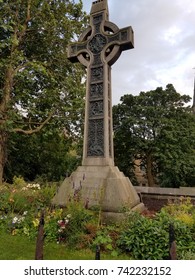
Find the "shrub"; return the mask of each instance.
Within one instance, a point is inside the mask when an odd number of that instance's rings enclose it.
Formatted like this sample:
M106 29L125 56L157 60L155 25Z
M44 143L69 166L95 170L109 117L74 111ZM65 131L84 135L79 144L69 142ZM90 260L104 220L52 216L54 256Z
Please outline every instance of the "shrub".
M169 255L169 225L173 224L175 233L175 237L177 248L177 254L179 259L182 259L186 252L191 252L191 254L195 254L195 240L194 223L191 222L191 218L190 214L185 213L187 219L181 219L178 213L181 213L181 211L177 211L171 210L170 212L167 210L173 209L175 205L169 205L169 208L165 207L161 209L160 213L157 213L153 219L145 217L138 213L130 212L128 217L123 227L122 232L117 243L122 250L131 254L133 258L142 260L151 259L166 259ZM186 210L187 208L182 205L181 208ZM191 209L192 210L189 206L187 210Z
M165 259L168 255L168 246L169 242L168 233L164 228L157 220L151 219L143 216L138 213L130 212L122 232L117 243L120 248L124 251L129 253L133 258L141 260L154 259Z
M82 238L83 234L86 234L86 225L93 221L93 223L97 223L97 218L94 212L93 212L89 210L85 209L81 202L74 201L69 203L69 205L67 205L66 214L66 218L68 214L70 216L70 220L67 226L67 228L65 234L65 240L67 245L72 247L79 246Z
M116 241L117 241L119 236L120 228L115 225L111 225L109 226L102 226L97 230L96 235L91 245L91 248L94 250L99 246L101 250L101 251L110 252L113 257L117 256L120 252L119 248L117 246Z

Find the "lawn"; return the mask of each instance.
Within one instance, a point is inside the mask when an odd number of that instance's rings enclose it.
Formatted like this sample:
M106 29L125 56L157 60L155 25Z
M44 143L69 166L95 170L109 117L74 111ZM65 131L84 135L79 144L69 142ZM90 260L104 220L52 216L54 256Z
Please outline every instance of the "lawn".
M35 247L36 241L31 241L28 237L22 236L13 236L9 234L5 233L0 233L0 260L35 260ZM95 260L95 253L90 250L85 249L79 250L71 250L70 248L66 248L65 245L54 243L47 243L44 247L44 260ZM108 254L101 253L101 260L111 260L113 259L126 260L130 259L125 255L121 255L117 257L114 257Z

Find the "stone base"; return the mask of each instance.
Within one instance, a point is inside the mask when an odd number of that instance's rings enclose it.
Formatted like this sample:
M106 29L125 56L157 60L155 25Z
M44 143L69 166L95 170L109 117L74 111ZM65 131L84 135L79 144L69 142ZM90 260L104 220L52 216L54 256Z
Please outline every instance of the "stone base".
M95 208L100 209L101 207L102 215L103 219L108 220L106 218L116 220L117 217L122 217L123 213L127 212L131 209L141 211L144 209L144 205L140 201L139 197L136 191L130 182L129 178L125 177L123 173L115 166L79 166L77 170L72 173L70 177L65 179L52 201L54 205L62 206L66 206L69 201L76 195L79 195L81 200L85 206L86 203L89 209Z

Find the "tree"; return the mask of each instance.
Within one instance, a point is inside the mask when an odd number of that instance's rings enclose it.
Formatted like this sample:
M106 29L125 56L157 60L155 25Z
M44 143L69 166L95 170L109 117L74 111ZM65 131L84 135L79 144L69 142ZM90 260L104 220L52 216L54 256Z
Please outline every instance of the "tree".
M64 132L59 133L59 129L52 125L44 127L39 133L35 133L32 135L28 135L15 133L11 135L8 144L8 159L4 171L4 179L11 184L14 176L22 176L27 181L33 181L37 179L47 181L59 181L72 173L73 170L80 164L81 158L81 153L78 146L79 141L75 142L74 138L64 135Z
M145 92L141 92L139 96L125 95L121 98L122 103L113 108L115 139L115 156L117 161L120 162L119 158L121 154L125 155L122 161L123 166L127 166L133 163L138 158L145 167L149 186L154 186L158 178L160 184L177 187L186 181L186 175L194 172L192 170L195 164L194 154L195 142L195 134L194 117L190 109L186 104L190 101L190 97L186 95L182 95L178 94L172 84L168 84L165 89L159 87L155 90ZM163 178L167 178L166 184L163 184Z
M86 23L88 18L82 10L82 1L77 4L70 0L24 0L4 1L0 0L0 184L3 179L3 172L7 157L6 149L10 134L14 132L30 135L38 132L47 124L52 122L56 125L63 125L69 133L71 131L75 132L79 125L78 121L83 109L84 86L80 83L85 71L79 64L73 65L67 60L66 51L67 44L78 37Z

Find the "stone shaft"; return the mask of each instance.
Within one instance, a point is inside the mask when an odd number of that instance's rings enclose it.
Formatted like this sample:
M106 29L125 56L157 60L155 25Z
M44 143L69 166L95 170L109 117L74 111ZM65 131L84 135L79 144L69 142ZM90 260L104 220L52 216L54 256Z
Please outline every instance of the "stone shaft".
M123 50L133 48L133 31L131 27L120 29L113 23L109 21L109 16L107 1L103 0L93 2L90 15L90 25L83 33L80 37L78 42L70 45L68 49L68 57L73 63L78 61L87 67L86 105L85 110L85 126L84 135L83 158L82 165L87 166L105 166L107 165L114 166L113 135L112 112L111 76L111 66L118 58Z

